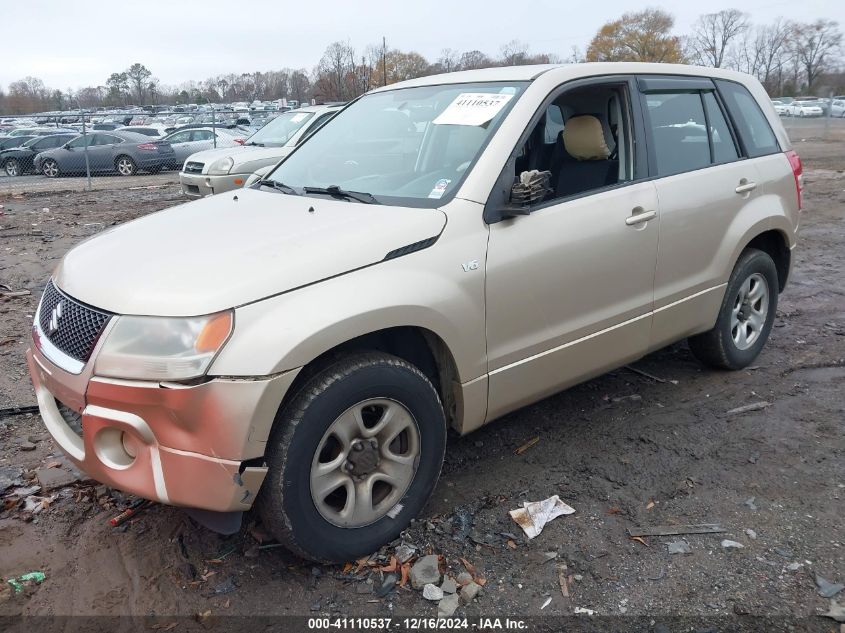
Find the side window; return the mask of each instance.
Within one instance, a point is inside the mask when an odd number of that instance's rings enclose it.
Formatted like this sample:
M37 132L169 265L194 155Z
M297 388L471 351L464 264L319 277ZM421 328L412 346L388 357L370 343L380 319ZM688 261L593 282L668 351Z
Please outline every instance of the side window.
M526 184L530 205L587 193L632 180L632 168L631 151L633 135L627 86L623 84L602 84L598 83L565 90L550 103L517 152L514 167L514 180L517 184L511 195L511 204L524 197L519 183ZM540 200L534 199L536 194L530 191L537 186L530 183L539 176L534 171L548 174L546 195Z
M667 176L697 169L710 165L710 151L703 107L700 94L696 92L688 93L650 93L645 95L650 122L651 139L656 157L657 176Z
M703 92L703 97L709 123L713 152L712 160L716 164L727 163L738 159L739 155L733 140L730 129L715 95L712 91Z
M170 143L181 143L186 142L190 139L190 134L189 130L184 132L180 132L172 135L169 140Z
M85 136L81 136L77 138L68 145L71 148L84 148L87 144L89 147L92 143L93 135L87 135Z
M213 135L212 131L208 130L196 130L192 132L191 141L209 141L213 139Z
M725 100L738 132L746 153L750 158L778 152L780 149L776 138L765 116L754 98L744 86L734 82L723 80L715 80L719 90Z

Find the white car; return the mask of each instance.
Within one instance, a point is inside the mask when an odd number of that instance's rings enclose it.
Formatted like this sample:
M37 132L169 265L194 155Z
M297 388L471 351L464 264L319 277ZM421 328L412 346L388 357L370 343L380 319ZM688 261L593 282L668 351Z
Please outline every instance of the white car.
M776 113L781 116L789 114L789 106L781 101L776 100L772 100L771 102L773 106Z
M817 102L805 101L793 101L788 107L790 116L807 117L821 117L824 113L822 107Z
M342 106L312 106L282 113L253 134L242 146L202 151L188 157L180 174L180 181L184 195L193 198L198 198L242 187L256 170L275 165L293 151L299 143L329 120Z
M835 97L832 102L831 107L831 116L836 117L840 117L845 118L845 97Z

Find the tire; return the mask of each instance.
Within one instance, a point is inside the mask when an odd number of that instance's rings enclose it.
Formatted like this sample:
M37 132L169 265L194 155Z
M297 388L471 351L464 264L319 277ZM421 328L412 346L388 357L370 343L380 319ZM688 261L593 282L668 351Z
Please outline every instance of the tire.
M115 168L120 176L133 176L137 171L137 167L134 161L130 156L122 155L115 158Z
M327 563L349 561L373 552L396 537L422 509L438 481L446 444L446 425L443 409L435 388L419 369L399 358L381 353L369 352L343 358L311 377L276 417L266 454L269 471L259 494L257 507L266 527L289 549L304 558ZM372 504L355 504L364 488L372 490ZM397 486L376 480L392 470ZM379 446L368 445L373 433ZM389 438L401 428L394 441ZM322 486L330 477L334 483ZM322 487L324 492L311 493ZM320 471L330 474L320 477Z
M51 178L55 178L60 175L60 171L57 162L53 159L47 159L43 161L41 168L44 175Z
M21 167L19 161L14 158L9 158L2 167L7 177L14 177L22 175Z
M777 309L779 282L776 266L769 254L750 247L742 253L730 277L716 324L712 330L689 338L690 349L701 362L715 368L734 370L741 369L751 364L761 351L770 334Z

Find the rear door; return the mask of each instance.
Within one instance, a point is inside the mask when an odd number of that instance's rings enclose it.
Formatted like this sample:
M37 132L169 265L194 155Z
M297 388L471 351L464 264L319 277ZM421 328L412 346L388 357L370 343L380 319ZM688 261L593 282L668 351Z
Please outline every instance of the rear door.
M725 104L714 83L708 78L652 76L639 79L640 95L648 131L649 166L657 191L660 213L659 251L655 277L654 317L650 348L655 349L694 332L710 329L715 321L722 299L736 240L732 234L738 215L753 205L761 194L758 184L760 176L753 162L744 159L735 131L729 124Z

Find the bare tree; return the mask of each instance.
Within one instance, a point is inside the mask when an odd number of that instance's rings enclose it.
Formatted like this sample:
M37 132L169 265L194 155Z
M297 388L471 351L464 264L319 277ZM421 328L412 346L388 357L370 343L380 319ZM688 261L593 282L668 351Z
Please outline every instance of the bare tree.
M836 21L820 19L810 24L797 24L793 30L793 46L797 61L804 72L807 83L807 92L811 91L820 75L828 70L840 49L842 38L842 34Z
M441 54L436 63L436 64L441 72L450 73L460 69L459 54L456 50L450 48L446 48L441 51Z
M124 72L134 91L134 96L136 97L140 106L144 99L144 88L147 81L153 74L142 64L138 63L134 63Z
M749 29L749 22L745 14L737 9L725 9L715 13L707 14L700 16L694 25L689 40L689 44L696 61L701 64L718 68L723 66L727 52L731 43Z
M501 65L506 66L520 65L525 64L528 56L528 46L522 42L516 40L512 40L500 48L500 57Z

